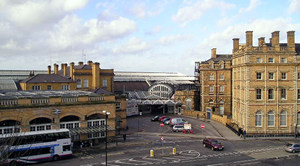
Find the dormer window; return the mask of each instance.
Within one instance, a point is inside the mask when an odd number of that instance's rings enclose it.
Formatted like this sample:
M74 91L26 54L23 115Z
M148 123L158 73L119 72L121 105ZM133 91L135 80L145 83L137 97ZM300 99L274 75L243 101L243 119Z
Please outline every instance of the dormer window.
M212 69L214 68L214 63L215 62L211 61L209 63L209 68Z

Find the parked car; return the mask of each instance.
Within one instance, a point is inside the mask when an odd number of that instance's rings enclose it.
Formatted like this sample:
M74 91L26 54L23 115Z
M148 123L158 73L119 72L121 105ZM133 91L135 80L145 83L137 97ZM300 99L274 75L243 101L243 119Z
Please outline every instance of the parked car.
M166 120L167 121L171 119L168 117L164 118L162 121L165 125Z
M208 138L204 138L203 141L203 146L206 147L211 148L213 150L222 150L224 149L224 145L223 145L219 142L217 140Z
M163 119L168 117L166 116L161 116L158 121L162 122Z
M293 153L298 152L300 151L300 143L289 143L287 144L286 144L284 148L285 150L285 151Z
M152 119L151 117L151 121L158 121L161 116L157 115L158 116L154 116Z
M187 121L182 118L171 118L170 120L170 124L171 126L180 124L181 125L186 124L184 123L189 123Z
M165 121L164 122L165 125L169 125L170 123L170 119Z
M180 132L184 130L184 125L174 125L172 129L174 133L175 132Z

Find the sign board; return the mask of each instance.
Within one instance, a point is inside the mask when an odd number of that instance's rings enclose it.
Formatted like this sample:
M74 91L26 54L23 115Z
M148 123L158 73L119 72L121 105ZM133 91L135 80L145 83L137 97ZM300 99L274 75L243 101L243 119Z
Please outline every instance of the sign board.
M161 139L163 142L165 140L163 136L162 135Z
M191 124L184 124L184 129L187 130L191 130Z
M202 129L206 127L205 126L204 124L201 124L201 127Z
M160 127L164 127L164 124L162 123L160 123Z

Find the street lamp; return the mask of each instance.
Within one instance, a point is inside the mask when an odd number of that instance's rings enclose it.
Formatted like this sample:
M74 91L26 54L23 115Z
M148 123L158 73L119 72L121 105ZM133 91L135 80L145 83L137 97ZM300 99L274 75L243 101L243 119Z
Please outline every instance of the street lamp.
M107 148L108 134L107 123L108 117L110 114L111 113L104 110L102 111L105 115L106 121L106 127L105 125L106 131L106 139L105 144L106 158L106 163L105 161L106 165L107 166Z

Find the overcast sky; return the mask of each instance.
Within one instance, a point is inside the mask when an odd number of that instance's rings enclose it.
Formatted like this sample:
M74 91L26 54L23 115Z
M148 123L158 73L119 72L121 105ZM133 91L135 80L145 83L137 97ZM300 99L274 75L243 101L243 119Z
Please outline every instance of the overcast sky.
M296 31L296 42L300 43L300 0L163 0L29 0L0 0L0 70L19 70L47 70L47 65L75 62L92 60L100 63L101 68L113 69L117 71L170 72L178 72L189 75L193 75L195 61L203 61L210 58L211 48L217 48L217 53L232 53L232 38L240 38L240 43L245 43L245 31L249 30L253 32L255 46L259 37L265 37L267 43L273 31L280 31L280 42L286 42L286 32L290 30Z

